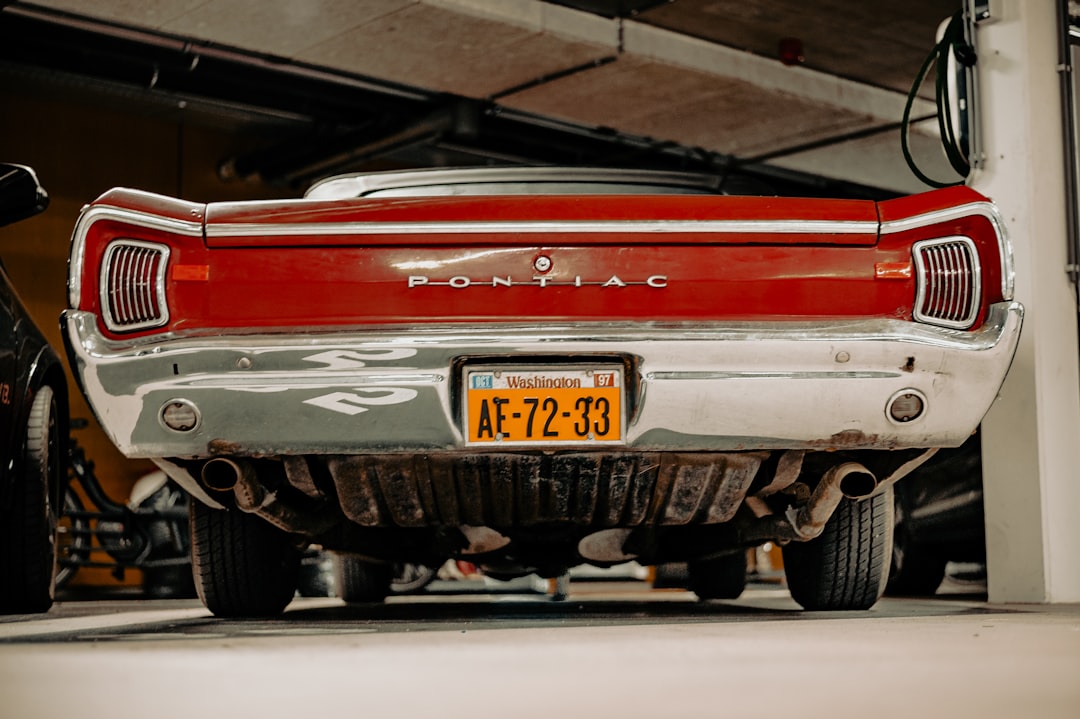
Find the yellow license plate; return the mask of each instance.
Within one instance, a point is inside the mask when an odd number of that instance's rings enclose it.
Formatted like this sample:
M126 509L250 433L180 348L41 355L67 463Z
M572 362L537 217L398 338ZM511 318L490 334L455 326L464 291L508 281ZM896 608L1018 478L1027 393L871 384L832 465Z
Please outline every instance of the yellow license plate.
M487 367L467 368L465 372L465 420L467 443L475 445L544 445L590 443L622 444L624 427L623 404L624 379L622 366L566 367Z

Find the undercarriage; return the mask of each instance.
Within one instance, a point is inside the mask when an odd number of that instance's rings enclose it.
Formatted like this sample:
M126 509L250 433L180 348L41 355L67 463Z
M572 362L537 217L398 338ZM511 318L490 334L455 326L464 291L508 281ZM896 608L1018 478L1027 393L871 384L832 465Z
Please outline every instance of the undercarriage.
M172 474L182 473L222 507L254 515L296 538L298 544L312 543L374 562L409 562L436 566L448 558L466 559L494 574L508 577L532 572L554 577L579 564L609 566L634 559L647 565L675 561L701 561L766 542L803 542L818 536L843 499L860 500L880 492L927 460L935 450L836 452L799 451L716 453L501 453L285 457L252 459L220 457L186 465L160 462Z

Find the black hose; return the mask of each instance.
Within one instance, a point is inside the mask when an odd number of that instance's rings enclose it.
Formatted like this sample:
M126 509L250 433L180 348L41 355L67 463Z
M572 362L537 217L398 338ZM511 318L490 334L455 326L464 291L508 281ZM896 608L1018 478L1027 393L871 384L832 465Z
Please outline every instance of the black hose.
M939 188L963 184L963 180L952 182L943 182L930 178L918 166L911 153L908 136L909 132L911 111L919 90L931 68L935 66L935 97L939 127L944 150L951 167L963 178L970 173L970 164L954 131L948 93L948 59L951 52L962 65L969 67L975 64L977 58L974 49L965 39L963 11L958 11L950 20L940 40L930 52L919 71L908 95L901 124L901 147L906 162L916 177L929 186Z

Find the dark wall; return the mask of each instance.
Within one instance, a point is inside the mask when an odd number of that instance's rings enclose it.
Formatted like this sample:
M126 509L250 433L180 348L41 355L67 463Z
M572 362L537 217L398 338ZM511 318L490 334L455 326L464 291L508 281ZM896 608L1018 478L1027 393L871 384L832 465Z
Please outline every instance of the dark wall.
M295 194L254 183L222 183L215 171L220 158L258 142L259 138L248 132L153 116L145 113L31 92L0 88L0 160L33 166L51 198L49 209L35 218L0 229L0 254L21 298L57 350L63 354L58 317L67 304L66 279L70 235L81 207L111 187L126 186L201 201L259 198ZM69 373L72 417L91 419L91 426L74 434L97 466L97 473L109 496L125 503L136 478L156 468L149 461L124 459L98 427ZM81 570L75 580L82 583L105 584L117 582L105 571Z

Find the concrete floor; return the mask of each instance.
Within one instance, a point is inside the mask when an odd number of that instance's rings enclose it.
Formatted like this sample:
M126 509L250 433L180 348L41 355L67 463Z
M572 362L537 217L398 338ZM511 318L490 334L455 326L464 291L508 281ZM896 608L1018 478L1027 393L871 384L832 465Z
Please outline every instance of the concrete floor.
M979 593L940 594L932 599L885 599L869 612L809 613L800 611L781 586L753 584L739 601L702 604L680 590L652 590L642 582L573 582L567 602L554 602L539 592L436 594L393 598L383 606L347 607L335 599L297 599L282 617L268 621L215 620L195 600L153 601L118 599L60 602L48 615L0 618L0 717L110 717L252 716L479 717L739 717L962 717L1080 718L1080 605L990 606Z

